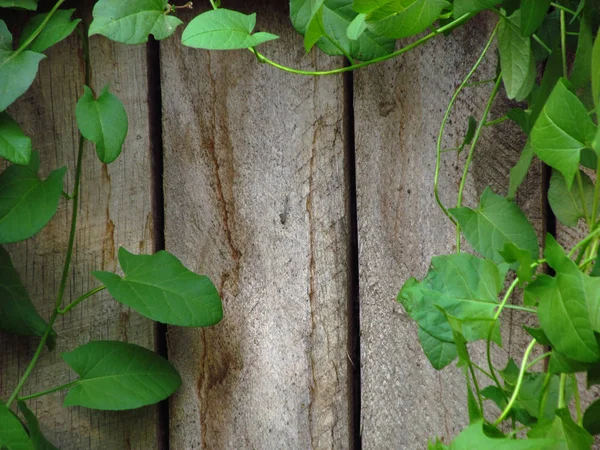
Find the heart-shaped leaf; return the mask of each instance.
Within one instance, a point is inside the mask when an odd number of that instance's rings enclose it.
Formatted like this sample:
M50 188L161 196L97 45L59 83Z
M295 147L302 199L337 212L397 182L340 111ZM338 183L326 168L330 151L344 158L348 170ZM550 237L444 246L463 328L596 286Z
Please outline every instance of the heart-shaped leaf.
M539 251L536 232L520 208L515 203L493 193L491 188L487 187L481 196L479 208L475 209L464 207L450 209L450 213L454 216L460 225L467 240L480 254L499 263L505 260L499 252L504 249L505 244L510 243L521 249L529 251L533 258L537 260Z
M574 422L568 409L564 408L556 411L555 417L549 421L541 421L528 432L528 437L535 439L544 438L548 438L554 440L554 445L546 448L571 450L590 449L594 442L594 438L584 429Z
M529 37L524 37L519 26L521 18L520 11L517 11L508 18L501 18L497 36L500 58L500 62L504 84L508 98L520 101L526 98L531 91L535 83L536 71L535 63L531 47L531 41Z
M153 352L137 345L115 341L93 341L61 355L67 364L80 376L72 386L64 400L64 406L81 406L94 409L109 410L120 410L133 409L159 402L174 393L181 384L181 378L170 362Z
M585 107L577 97L567 87L565 79L561 79L555 86L533 127L530 136L531 143L537 156L549 165L563 174L568 189L571 188L575 175L579 168L581 150L591 146L591 142L597 132L597 128L592 121Z
M35 52L41 53L52 46L69 36L73 31L81 19L71 20L74 9L58 10L53 14L48 22L39 34L30 45L28 49ZM21 34L20 39L21 44L28 40L47 17L47 13L34 16L26 24Z
M134 309L143 315L157 321L174 325L200 327L214 325L221 320L223 314L221 300L215 287L208 277L196 274L188 269L174 256L165 251L160 251L153 255L135 255L120 247L119 252L119 262L126 276L122 277L110 272L93 272L94 276L101 281L116 300Z
M101 161L107 164L112 162L120 155L128 130L128 121L127 114L123 105L119 99L108 91L108 84L102 91L99 97L95 99L92 91L88 86L84 86L84 93L77 103L76 110L76 117L78 126L83 136L96 144L97 155Z
M370 30L377 35L382 35L389 38L398 39L413 36L427 29L439 16L443 8L447 6L448 2L444 0L394 0L371 12L367 17L367 22Z
M0 448L6 448L9 450L36 450L29 436L20 421L11 410L7 408L5 404L0 401Z
M577 226L579 219L585 217L583 206L585 202L586 210L590 215L593 209L594 193L594 185L591 179L582 171L579 172L582 180L584 203L582 201L578 185L573 185L569 190L563 176L557 171L553 171L550 181L550 186L548 192L548 201L553 212L557 219L566 226L573 227Z
M16 164L29 164L31 157L32 150L31 139L24 134L20 127L5 111L0 114L0 156Z
M41 336L44 334L47 324L39 315L35 309L26 290L21 281L19 276L12 263L10 256L4 248L0 247L0 329L16 335L27 336Z
M89 31L89 35L101 34L112 40L127 44L139 44L147 42L149 35L152 34L156 40L162 40L172 35L177 27L183 23L180 19L166 13L168 6L168 0L99 0L95 5L93 11L93 19Z
M37 0L0 0L0 8L15 8L35 11L37 8Z
M430 334L421 327L418 327L418 337L424 352L431 364L436 370L440 370L452 362L458 355L456 345L454 342L449 342L438 339Z
M45 56L42 54L31 51L12 51L12 36L8 30L4 21L0 20L0 113L9 106L29 88L37 73L39 63Z
M404 307L407 312L425 331L441 341L454 342L453 327L448 323L447 316L463 321L461 332L468 342L487 338L489 333L497 303L497 296L502 288L502 278L497 265L493 261L481 259L469 254L463 253L433 257L431 267L426 277L420 282L412 278L405 283L398 296L398 300ZM494 335L494 341L500 343L500 335Z
M210 10L195 17L184 30L182 37L182 44L190 47L214 50L230 50L254 47L262 43L279 38L274 34L262 32L252 34L256 23L256 14L247 15L236 11L221 8L216 10Z
M18 405L20 410L24 417L28 428L31 441L35 450L58 450L58 448L56 447L47 440L41 432L38 420L33 413L27 406L23 401L19 401Z
M53 171L46 180L41 180L38 175L39 163L39 155L34 151L29 166L14 165L10 166L0 174L0 243L10 243L20 241L29 238L41 230L56 213L63 188L63 179L66 172L65 167Z

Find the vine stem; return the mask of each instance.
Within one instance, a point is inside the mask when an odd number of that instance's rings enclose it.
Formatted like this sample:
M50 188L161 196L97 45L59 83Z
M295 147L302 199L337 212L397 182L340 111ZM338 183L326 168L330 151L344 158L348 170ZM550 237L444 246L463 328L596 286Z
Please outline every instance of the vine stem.
M558 402L557 407L560 409L565 407L565 398L566 378L566 374L562 373L560 375L559 389L558 396Z
M11 403L17 398L19 393L33 370L42 352L46 342L51 332L55 321L59 314L59 310L62 303L64 293L68 279L73 252L77 225L79 201L79 194L81 182L83 153L85 140L83 136L80 134L74 186L72 197L72 208L71 221L68 245L59 288L54 306L54 309L36 350L29 364L25 370L18 383L8 400L5 406L10 407ZM85 81L86 85L90 85L89 47L87 37L87 31L84 24L82 35L82 42L85 64ZM60 1L56 3L58 5L63 2Z
M566 47L566 32L565 15L565 11L562 9L560 9L560 25L561 41L561 45L562 63L563 77L567 78L568 70L567 70Z
M13 52L11 56L7 58L4 62L4 64L11 60L17 56L24 51L30 45L46 26L54 14L62 4L66 0L58 0L51 10L49 12L46 17L42 22L26 40Z
M579 426L583 427L583 421L581 404L581 400L580 396L578 383L575 374L571 374L571 379L575 387L574 392L576 412L576 416L577 422Z
M42 391L32 394L18 398L19 401L23 401L32 399L47 395L58 391L66 389L77 383L78 380L73 380L73 381Z
M590 217L588 212L586 202L582 178L580 170L577 170L576 175L577 183L582 205L582 208L585 219L590 231L593 226L594 218Z
M271 60L264 55L253 48L247 48L255 55L259 62L268 64L286 72L300 75L313 76L318 76L333 75L355 70L383 61L394 58L419 46L442 33L450 30L456 27L471 18L474 14L465 14L459 18L437 29L437 30L394 52L371 60L339 68L326 71L309 71L288 67Z
M106 286L102 286L98 287L91 290L79 297L74 301L67 305L64 309L60 309L58 310L58 314L64 315L68 312L73 308L86 299L106 289Z
M434 194L436 202L442 211L455 225L457 224L455 220L449 213L447 209L443 204L439 195L439 176L441 163L442 143L443 136L446 124L449 118L453 106L462 90L467 86L468 82L480 65L492 44L499 27L499 21L498 21L486 44L479 57L469 72L455 91L446 109L438 134L436 149L436 164L434 178Z
M521 365L515 388L507 405L498 418L494 421L493 425L496 426L500 424L507 416L512 408L518 396L523 381L524 375L526 371L527 363L529 356L537 342L536 339L533 339L526 349Z
M489 370L493 380L499 389L500 388L504 392L495 372L491 357L491 340L495 325L502 311L506 305L510 296L518 284L519 279L517 277L512 283L507 290L499 307L494 316L492 325L490 329L486 343L486 357L488 365Z
M498 77L491 94L489 98L482 117L478 124L470 147L468 156L464 168L459 188L456 207L461 207L463 195L469 168L472 161L475 149L488 116L491 110L492 105L500 87L502 79L501 73ZM460 253L460 225L456 222L456 243L457 253Z
M583 246L586 246L592 240L597 237L600 233L600 226L597 226L595 230L594 230L583 239L576 244L570 251L568 257L572 257L577 249Z

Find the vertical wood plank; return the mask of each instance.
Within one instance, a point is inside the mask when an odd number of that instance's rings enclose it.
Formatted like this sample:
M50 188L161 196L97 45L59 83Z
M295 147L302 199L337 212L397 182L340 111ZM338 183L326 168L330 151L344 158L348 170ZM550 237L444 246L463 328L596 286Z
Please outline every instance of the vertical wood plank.
M165 163L166 247L193 269L208 274L215 282L224 300L224 322L207 330L170 328L168 338L170 358L182 373L184 385L171 402L171 447L176 448L346 448L350 447L348 392L347 320L348 246L347 184L345 179L343 77L305 78L280 72L259 64L249 52L207 52L183 47L176 39L161 43ZM258 30L275 32L281 39L260 47L277 61L296 67L325 69L342 62L320 55L305 56L301 37L291 28L286 8L278 2L253 2L252 10L241 2L227 7L258 13Z
M147 100L146 46L124 46L95 35L91 40L92 86L98 94L106 83L110 83L111 91L123 101L129 117L129 132L121 157L109 166L100 163L92 146L87 144L84 157L78 232L69 283L65 294L65 304L99 284L89 273L93 270L117 270L116 252L121 245L134 252L152 253L153 237L150 182L149 124ZM62 164L69 167L64 190L72 191L78 142L78 134L74 113L76 101L83 91L83 63L79 39L74 35L50 50L31 89L10 109L10 113L23 127L40 153L43 175ZM157 449L156 435L157 431L156 406L127 412L100 412L77 407L62 408L65 392L29 401L47 437L61 449ZM95 339L116 339L154 348L154 323L118 304L104 292L84 302L69 314L58 319L55 326L58 336L57 349L42 356L23 393L33 393L71 380L77 377L60 358L60 354ZM70 204L62 199L58 214L44 230L31 240L8 246L15 265L43 317L50 317L62 271L70 221ZM0 397L7 398L29 361L37 344L37 339L25 340L0 333ZM91 8L84 11L89 24Z
M432 256L455 252L455 234L453 226L436 205L433 190L437 133L446 107L454 91L476 60L493 28L496 19L488 16L479 17L447 38L441 37L397 59L356 73L354 86L360 293L362 389L361 429L363 448L422 448L428 439L438 436L449 442L467 422L465 381L461 371L453 365L440 372L434 370L424 355L417 337L416 326L394 299L403 284L411 275L421 279L426 273ZM509 170L516 161L523 144L523 137L506 123L499 127L485 130L472 165L463 204L475 207L482 191L489 183L497 193L506 194ZM469 115L480 117L491 90L491 84L464 91L457 102L446 130L444 148L457 147L462 140ZM442 159L440 189L442 200L448 207L454 204L466 155L456 156L456 152L445 154ZM543 229L540 167L535 166L518 199L538 231ZM517 320L508 313L504 317L504 349L495 352L494 358L501 365L510 353L520 360L527 338L511 323ZM494 52L490 53L476 75L476 81L494 77L496 63ZM490 119L503 115L509 107L500 93ZM476 345L473 349L477 359L483 355L482 348Z

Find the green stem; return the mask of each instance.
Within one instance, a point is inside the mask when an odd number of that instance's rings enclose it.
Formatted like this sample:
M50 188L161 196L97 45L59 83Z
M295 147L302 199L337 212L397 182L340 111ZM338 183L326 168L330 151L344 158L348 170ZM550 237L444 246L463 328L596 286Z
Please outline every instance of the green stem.
M600 226L596 226L595 230L593 231L575 245L570 251L568 257L572 257L577 250L583 246L587 246L591 240L592 241L595 238L600 234Z
M436 164L434 178L434 194L437 204L446 216L456 225L457 223L453 217L449 213L447 209L443 204L439 195L439 177L441 164L442 142L446 124L449 118L452 109L460 93L467 85L469 80L479 67L492 44L499 27L499 21L495 27L484 48L479 57L469 72L455 91L446 109L438 134L436 149Z
M536 364L542 360L550 356L552 352L547 352L537 357L533 360L527 365L526 370L528 370Z
M554 8L558 9L562 12L566 12L574 16L578 15L577 14L576 11L574 11L564 6L554 2L551 2L551 6L556 7Z
M560 409L565 407L565 395L566 379L567 375L561 372L560 376L559 391L557 408Z
M542 418L543 416L544 418L544 412L546 408L547 400L549 391L548 389L552 374L548 371L547 370L546 374L542 388L542 394L539 408L538 417Z
M508 309L511 309L523 311L536 314L537 312L537 310L530 308L524 307L517 305L506 304L508 305L503 306Z
M4 65L14 58L24 51L35 39L42 31L48 23L54 14L65 0L58 0L51 10L49 12L45 18L30 36L18 47L16 51L11 54L3 63Z
M495 426L499 425L507 416L512 408L517 398L521 388L525 372L526 372L527 362L530 354L537 342L534 338L526 349L521 365L515 388L507 405L501 414L496 420L493 424Z
M5 405L10 408L11 403L17 398L19 393L33 370L42 352L59 312L68 278L73 251L76 231L79 202L79 193L81 181L82 169L82 163L85 139L80 135L74 186L72 197L72 210L70 231L67 251L60 284L54 307L54 310L49 320L44 333L41 338L37 348L29 364L25 370L13 392ZM90 83L89 54L89 47L87 39L87 32L83 24L83 41L82 39L85 63L85 81L88 86Z
M495 125L503 122L510 119L509 118L508 116L503 116L496 119L489 121L484 124L486 127Z
M476 392L480 409L483 414L483 399L482 399L478 381L472 364L473 363L469 364L469 369L471 373L471 375Z
M600 198L600 182L596 182L594 193L594 198L592 210L592 221L595 222L597 218ZM596 180L600 180L600 158L597 158Z
M72 198L72 196L68 194L64 191L62 191L61 195L63 195L61 196L67 200L71 200Z
M493 378L491 374L480 366L475 363L471 362L472 366L478 370L489 378L493 380Z
M561 8L560 13L560 23L561 43L562 63L563 77L567 78L567 74L568 72L567 68L566 47L566 35L565 12Z
M481 134L481 132L489 114L495 98L501 85L502 75L500 74L497 79L495 85L489 98L482 117L478 124L470 147L468 156L463 171L463 173L459 188L456 207L461 207L462 203L463 194L470 165L472 161L475 149ZM456 227L456 241L457 253L460 252L460 226L457 222Z
M582 179L581 172L580 170L577 170L576 175L577 182L580 196L581 200L582 208L587 225L588 223L588 228L591 229L593 225L593 220L588 214L585 196Z
M537 34L533 34L532 37L537 43L541 46L550 54L552 53L552 49L550 49L547 45Z
M367 61L340 68L324 71L309 71L297 69L285 66L269 59L265 56L253 48L247 49L256 55L259 61L270 65L286 72L300 75L313 76L333 75L355 70L383 61L394 58L415 48L425 43L439 34L452 29L471 18L473 14L466 14L452 22L438 29L436 33L431 33L400 49L392 53Z
M571 374L571 378L575 388L574 391L575 402L576 412L576 420L579 426L583 427L583 422L581 402L578 383L575 374Z
M19 401L23 401L32 399L47 395L58 391L66 389L72 386L77 383L78 380L75 380L59 386L58 386L42 391L36 393L21 397L18 398Z
M59 309L58 312L59 314L63 315L70 311L73 308L86 299L106 289L106 286L101 286L91 290L79 297L75 300L69 304L63 309Z

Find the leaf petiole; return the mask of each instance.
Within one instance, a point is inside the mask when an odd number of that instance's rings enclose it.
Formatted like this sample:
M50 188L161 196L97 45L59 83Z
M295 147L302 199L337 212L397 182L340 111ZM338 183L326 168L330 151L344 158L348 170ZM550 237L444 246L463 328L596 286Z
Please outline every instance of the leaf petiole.
M64 315L68 312L73 308L86 299L106 289L105 285L98 287L91 290L79 297L75 300L69 304L63 309L58 309L58 314Z
M537 343L536 339L533 339L526 349L522 362L515 387L510 399L507 405L499 417L494 421L493 425L496 426L500 424L508 415L514 404L517 398L521 388L525 372L526 372L528 358L536 343Z
M32 399L47 395L52 393L66 389L76 384L78 380L75 380L70 382L42 391L32 394L18 398L19 401L23 401Z

